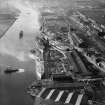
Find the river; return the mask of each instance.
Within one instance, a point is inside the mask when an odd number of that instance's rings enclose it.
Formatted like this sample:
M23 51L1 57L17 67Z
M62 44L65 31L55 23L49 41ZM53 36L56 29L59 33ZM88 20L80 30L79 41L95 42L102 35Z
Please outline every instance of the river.
M27 94L27 89L30 84L37 78L35 71L35 63L30 56L30 50L35 48L35 36L38 35L38 25L40 25L36 22L38 22L37 17L38 16L37 12L32 13L34 12L32 10L25 8L24 9L21 13L17 19L14 23L0 40L0 105L33 105L33 101L29 94ZM8 65L13 67L20 68L24 69L24 72L20 72L9 74L5 74L4 71ZM19 34L22 29L23 31L23 39L20 40L19 38Z

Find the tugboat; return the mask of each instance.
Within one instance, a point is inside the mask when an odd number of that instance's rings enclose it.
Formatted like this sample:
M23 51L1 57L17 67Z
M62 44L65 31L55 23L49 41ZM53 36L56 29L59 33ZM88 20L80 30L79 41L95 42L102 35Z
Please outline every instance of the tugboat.
M7 67L7 68L4 72L7 74L15 72L16 72L20 71L16 68L11 67Z
M5 71L4 69L4 72L7 74L9 74L17 72L23 72L24 70L25 69L21 69L8 66Z
M22 39L23 37L23 30L21 30L19 34L19 39Z

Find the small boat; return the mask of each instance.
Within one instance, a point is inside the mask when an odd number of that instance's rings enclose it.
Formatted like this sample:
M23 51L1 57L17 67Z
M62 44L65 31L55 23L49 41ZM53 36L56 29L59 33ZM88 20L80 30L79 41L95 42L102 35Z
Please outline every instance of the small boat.
M22 39L23 37L23 30L21 30L19 34L19 39Z
M18 72L19 70L20 69L9 67L8 66L4 72L9 74L10 73Z

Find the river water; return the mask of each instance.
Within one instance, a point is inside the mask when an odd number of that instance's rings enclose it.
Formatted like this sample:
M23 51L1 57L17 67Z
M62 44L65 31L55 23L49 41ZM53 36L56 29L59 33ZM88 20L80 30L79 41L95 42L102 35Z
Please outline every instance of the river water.
M30 51L31 49L35 49L35 36L39 34L37 30L39 25L38 22L38 16L37 11L34 11L34 14L32 10L24 7L23 10L20 15L14 23L0 40L0 105L33 105L33 101L31 97L27 93L27 89L30 84L37 78L35 65L35 61L30 57ZM22 72L18 72L10 74L5 74L4 71L5 70L7 66L13 66L11 67L21 68L25 70ZM23 31L23 39L20 40L19 38L19 34L22 29ZM21 5L20 7L22 7Z
M31 97L27 94L27 89L28 87L32 82L33 81L36 79L34 66L36 65L32 62L26 62L24 63L23 63L19 65L19 63L17 63L17 65L25 69L25 71L20 73L6 74L5 75L4 71L6 67L0 67L1 68L0 71L1 69L0 74L0 105L33 105L33 101Z

